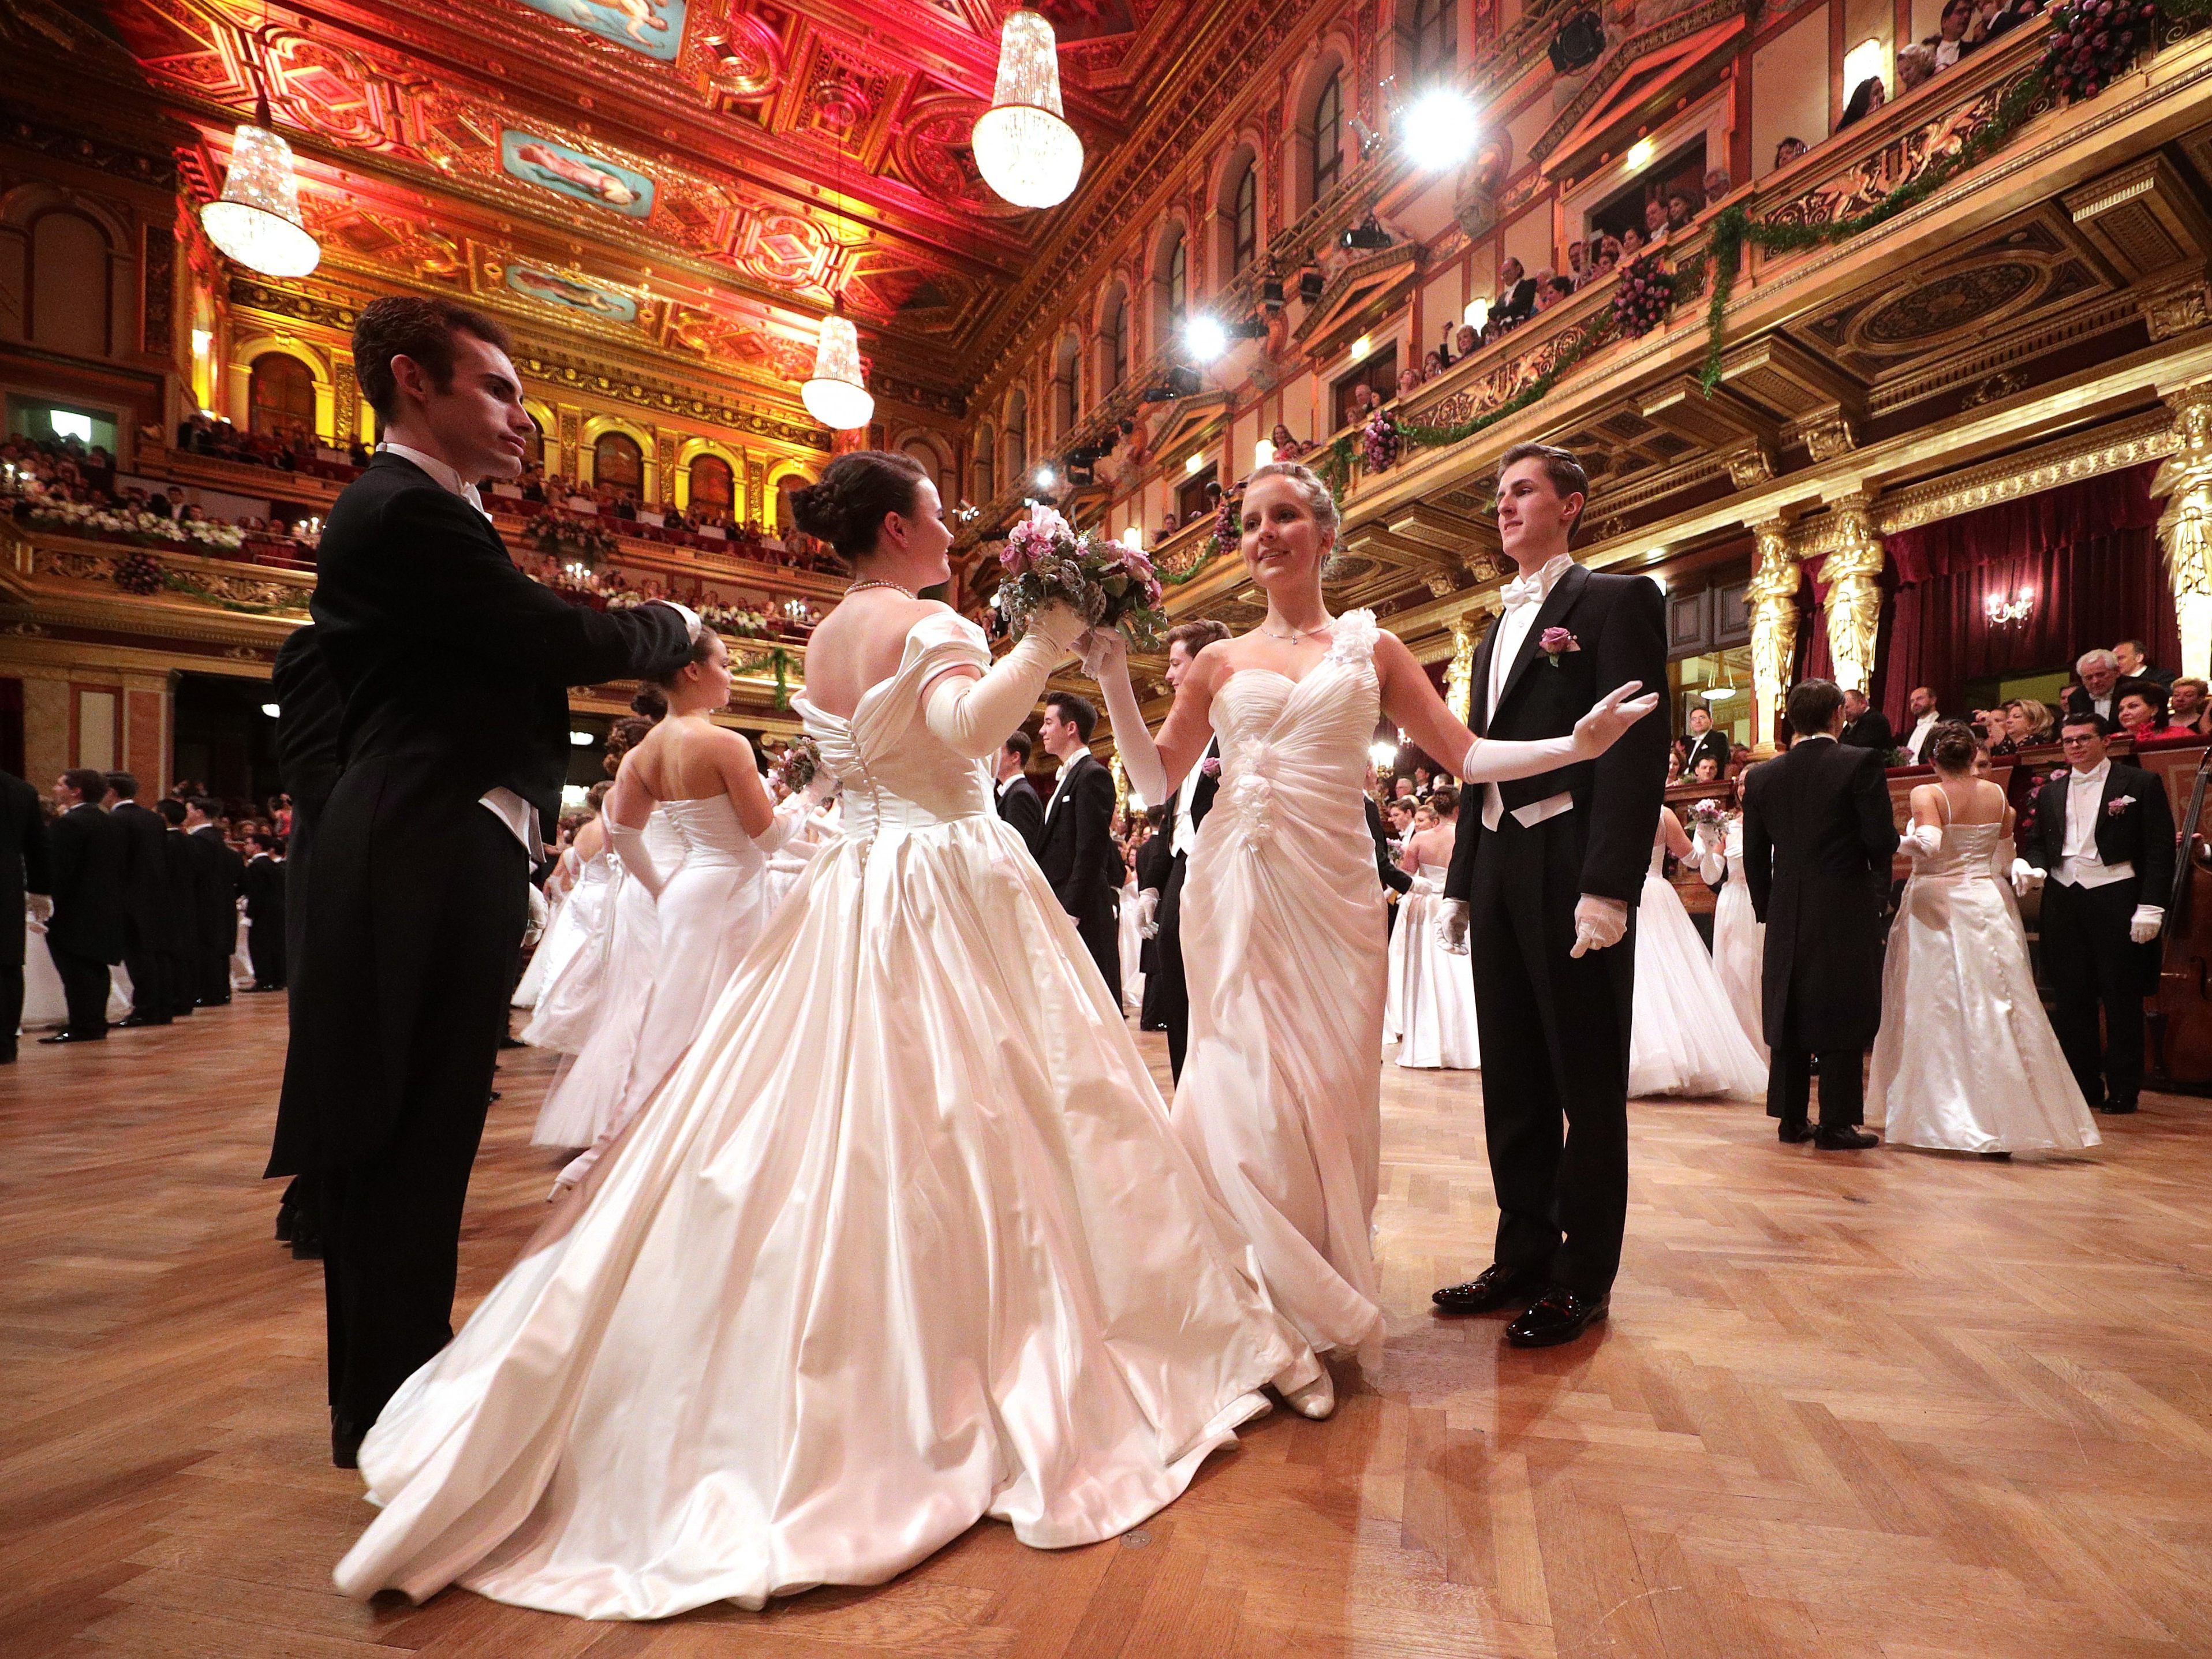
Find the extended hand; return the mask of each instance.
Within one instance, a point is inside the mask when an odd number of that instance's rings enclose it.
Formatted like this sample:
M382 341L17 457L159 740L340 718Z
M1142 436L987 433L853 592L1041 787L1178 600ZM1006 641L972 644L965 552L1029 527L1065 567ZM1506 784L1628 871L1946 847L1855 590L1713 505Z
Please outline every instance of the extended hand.
M1037 633L1063 653L1072 649L1089 629L1087 619L1072 605L1063 600L1054 599L1039 607L1030 614L1027 631Z
M1590 951L1610 947L1620 942L1626 932L1627 905L1622 901L1584 894L1578 901L1574 915L1576 936L1570 957L1578 958Z
M1439 905L1437 928L1438 942L1443 949L1452 954L1467 954L1470 921L1470 910L1468 902L1462 900L1445 899Z
M1440 891L1439 884L1432 877L1415 875L1407 890L1408 896L1433 896Z
M1078 643L1085 673L1095 681L1103 682L1109 673L1126 672L1127 642L1118 628L1098 627L1089 629Z
M1607 750L1636 721L1650 714L1659 703L1656 692L1635 697L1642 682L1632 680L1602 697L1577 724L1574 732L1574 752L1578 760L1594 759Z
M2041 885L2045 878L2045 872L2033 866L2025 859L2014 858L2010 869L2010 878L2016 895L2024 897Z
M1139 893L1137 913L1139 932L1142 938L1156 938L1158 932L1157 915L1159 895L1157 889L1144 889Z
M41 922L50 920L53 912L53 902L51 896L44 894L31 894L27 900L29 913L33 918Z

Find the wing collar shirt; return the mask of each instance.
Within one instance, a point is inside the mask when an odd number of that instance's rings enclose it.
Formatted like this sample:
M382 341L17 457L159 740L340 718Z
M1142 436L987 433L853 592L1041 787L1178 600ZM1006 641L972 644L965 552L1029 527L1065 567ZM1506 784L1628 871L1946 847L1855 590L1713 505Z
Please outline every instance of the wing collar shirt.
M1486 707L1494 714L1500 695L1545 599L1565 571L1575 563L1571 553L1561 553L1547 562L1534 577L1519 576L1504 589L1506 607L1497 629L1489 667ZM1526 828L1571 809L1571 793L1564 793L1515 810L1514 817ZM1494 832L1499 826L1504 809L1498 784L1485 784L1481 818L1485 829Z
M2086 773L2076 769L2069 774L2066 817L2061 856L2052 877L2063 884L2090 890L2128 878L2135 873L2130 862L2108 866L2100 860L2096 840L2098 817L2111 765L2107 758Z

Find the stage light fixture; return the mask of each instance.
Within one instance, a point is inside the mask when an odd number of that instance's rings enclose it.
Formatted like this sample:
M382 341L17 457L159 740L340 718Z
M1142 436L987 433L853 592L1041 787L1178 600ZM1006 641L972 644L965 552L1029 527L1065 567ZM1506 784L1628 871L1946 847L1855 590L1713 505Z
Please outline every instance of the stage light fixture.
M1183 337L1186 349L1200 363L1211 362L1226 352L1229 342L1228 331L1218 319L1202 313L1190 318L1184 325Z
M1407 111L1404 129L1406 150L1421 167L1439 171L1462 165L1474 155L1481 131L1473 105L1462 94L1450 89L1438 89L1424 95Z

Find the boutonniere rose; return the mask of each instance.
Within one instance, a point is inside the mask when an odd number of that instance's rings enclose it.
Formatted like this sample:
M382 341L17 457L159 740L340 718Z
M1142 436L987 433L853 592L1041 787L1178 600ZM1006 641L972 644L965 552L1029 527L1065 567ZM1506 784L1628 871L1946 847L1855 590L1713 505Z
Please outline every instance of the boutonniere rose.
M1539 647L1547 657L1552 665L1557 668L1562 655L1581 651L1579 641L1570 629L1561 627L1552 627L1545 629L1540 638Z
M1218 757L1207 757L1201 763L1201 772L1204 776L1211 778L1218 778L1221 771L1221 763Z
M2106 805L2108 815L2117 817L2125 809L2134 804L2135 798L2130 795L2116 796Z

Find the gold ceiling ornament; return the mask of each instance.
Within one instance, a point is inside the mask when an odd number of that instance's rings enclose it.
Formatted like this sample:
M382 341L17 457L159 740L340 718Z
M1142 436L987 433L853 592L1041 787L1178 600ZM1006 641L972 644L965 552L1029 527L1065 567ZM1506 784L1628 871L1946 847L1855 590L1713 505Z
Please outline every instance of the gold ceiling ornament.
M812 375L800 387L806 410L825 426L841 431L866 427L873 417L874 400L866 388L858 349L857 332L839 297L832 313L822 320Z
M1085 156L1081 138L1065 118L1059 79L1056 39L1050 22L1037 12L1023 7L1010 14L1003 27L995 88L991 107L977 118L970 137L978 169L994 191L1016 206L1039 209L1057 205L1072 193L1081 176Z
M258 94L254 118L236 127L227 176L219 198L201 206L200 222L212 243L228 258L252 270L274 277L292 278L309 275L319 264L321 246L304 225L298 203L297 179L293 152L286 140L274 130L266 88Z

